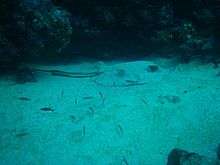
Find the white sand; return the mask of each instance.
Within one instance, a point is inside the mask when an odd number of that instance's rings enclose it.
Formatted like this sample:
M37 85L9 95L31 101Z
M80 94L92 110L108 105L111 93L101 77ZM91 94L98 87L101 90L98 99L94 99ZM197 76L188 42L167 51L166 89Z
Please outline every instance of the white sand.
M69 71L92 71L99 70L105 72L101 76L94 78L79 79L56 77L43 73L38 73L38 83L14 84L10 81L2 80L0 82L0 165L7 165L15 164L22 165L85 165L122 165L127 163L131 165L165 165L169 151L176 147L211 157L215 157L215 149L220 140L220 77L215 76L219 69L213 69L212 65L205 65L194 63L175 66L167 60L155 60L154 62L142 61L119 63L105 63L101 62L95 63L74 64L66 66L36 66L41 68L58 69ZM152 63L158 63L160 70L155 73L146 72L146 67ZM136 81L144 84L136 86L125 86L128 80ZM180 100L175 103L169 102L167 97L178 96ZM55 111L51 112L40 111L40 108L52 106ZM19 100L18 97L29 97L30 101Z

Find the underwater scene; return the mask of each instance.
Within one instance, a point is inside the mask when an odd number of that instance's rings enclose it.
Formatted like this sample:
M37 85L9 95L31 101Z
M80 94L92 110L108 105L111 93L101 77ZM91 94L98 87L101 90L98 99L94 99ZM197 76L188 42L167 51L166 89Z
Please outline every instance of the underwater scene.
M78 0L1 0L0 7L0 165L220 165L220 0Z

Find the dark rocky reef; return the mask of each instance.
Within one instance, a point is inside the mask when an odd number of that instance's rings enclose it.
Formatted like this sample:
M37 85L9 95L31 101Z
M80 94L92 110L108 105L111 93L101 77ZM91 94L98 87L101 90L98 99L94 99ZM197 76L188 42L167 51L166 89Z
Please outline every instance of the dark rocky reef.
M207 158L207 157L199 155L199 154L193 152L189 152L181 149L175 148L169 153L168 158L167 165L219 165L220 163L220 161L216 159Z
M37 82L36 76L34 72L34 70L33 72L30 68L26 67L22 67L22 68L17 69L15 73L15 82L19 84L22 84L30 82Z
M17 58L10 58L8 59L1 59L0 62L0 77L8 75L11 75L16 83L21 84L23 84L29 82L35 82L37 81L36 76L34 72L34 71L27 67L21 65L21 64Z
M68 12L64 10L53 5L53 3L49 0L20 0L22 1L15 0L12 2L3 0L4 2L0 4L1 25L0 26L0 44L3 45L0 49L0 56L11 56L10 59L16 56L20 56L20 59L24 60L27 59L40 56L41 57L46 58L51 56L54 57L58 56L64 47L70 42L72 33L72 27L70 23L70 16ZM14 52L13 56L11 52Z
M220 1L216 0L187 0L173 1L127 0L117 0L105 1L95 0L91 1L85 0L78 0L74 1L66 0L14 0L12 1L2 0L0 7L0 56L6 56L9 58L20 57L21 61L30 60L34 60L38 57L44 60L48 59L65 58L75 58L78 56L88 56L92 58L99 58L103 59L141 57L147 56L145 54L157 53L167 57L178 55L183 62L187 62L194 58L203 59L206 61L219 61L220 57Z
M220 161L220 144L218 144L216 152L217 156L217 157Z

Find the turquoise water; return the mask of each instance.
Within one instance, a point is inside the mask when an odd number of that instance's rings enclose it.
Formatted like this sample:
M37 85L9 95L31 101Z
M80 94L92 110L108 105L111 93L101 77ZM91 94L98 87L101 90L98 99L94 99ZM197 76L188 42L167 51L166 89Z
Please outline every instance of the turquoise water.
M209 64L202 64L195 62L188 64L174 64L172 60L157 59L149 61L117 62L98 62L51 66L33 65L29 67L44 69L49 69L76 72L102 72L102 74L94 77L84 78L76 78L56 76L41 72L37 73L38 83L15 84L10 77L0 80L0 119L1 123L0 130L0 165L16 164L29 165L49 164L54 165L58 164L91 165L162 165L166 164L169 152L174 148L180 148L213 158L216 157L215 150L220 138L220 81L216 74L220 71ZM153 63L159 66L159 70L150 73L146 68Z

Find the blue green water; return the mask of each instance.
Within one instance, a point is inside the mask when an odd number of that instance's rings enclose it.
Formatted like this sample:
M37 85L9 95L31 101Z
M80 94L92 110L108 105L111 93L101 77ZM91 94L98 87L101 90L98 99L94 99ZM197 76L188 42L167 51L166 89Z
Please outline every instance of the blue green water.
M220 138L220 84L219 77L215 76L219 69L213 69L211 64L192 63L183 65L173 65L172 61L161 59L156 59L152 61L114 62L109 63L99 62L52 66L35 65L30 67L45 69L55 69L65 71L82 72L100 71L104 73L96 77L86 78L74 78L55 76L41 72L37 73L38 82L34 83L16 84L9 77L0 80L0 164L5 165L34 165L45 164L54 165L58 164L73 165L162 165L166 164L169 152L174 148L180 148L213 158L216 157L215 150ZM152 64L157 64L160 68L155 72L149 72L145 69Z

